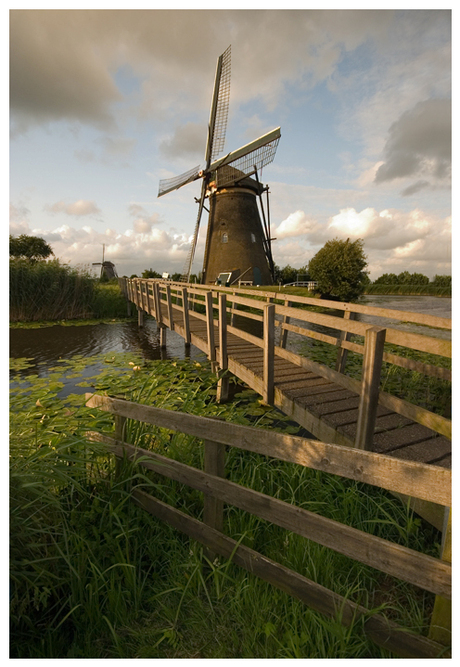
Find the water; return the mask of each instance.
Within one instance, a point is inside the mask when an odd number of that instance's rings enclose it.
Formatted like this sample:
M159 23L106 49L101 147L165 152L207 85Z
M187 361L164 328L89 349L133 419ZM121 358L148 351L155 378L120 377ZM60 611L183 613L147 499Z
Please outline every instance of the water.
M135 321L79 326L56 326L34 329L10 329L10 357L15 358L25 357L34 359L34 366L26 372L43 374L60 359L71 357L78 354L90 357L97 354L118 353L122 352L140 354L146 359L190 358L201 361L207 357L193 346L186 347L182 338L174 332L167 330L167 349L160 349L159 333L155 320L145 317L145 326L141 329ZM364 305L410 311L451 318L451 299L426 296L414 297L377 295L363 298L360 302ZM450 332L404 323L398 323L392 320L383 321L379 317L375 321L388 326L445 338L450 336ZM290 333L288 337L288 347L295 352L297 342L303 338ZM360 320L373 322L374 318L361 315ZM240 318L250 328L251 320Z
M60 359L68 359L78 354L89 358L95 355L115 353L131 353L142 356L145 360L182 359L189 358L202 362L206 357L201 351L194 347L187 348L182 338L176 333L167 331L167 349L161 349L157 324L153 319L146 318L144 327L138 327L137 322L118 322L107 324L72 326L56 326L34 329L10 329L10 358L25 358L33 359L32 365L19 373L24 376L36 374L40 377L45 377L51 368L57 365ZM87 392L88 388L77 386L81 381L98 373L103 368L102 364L88 364L76 379L65 374L60 378L65 387L57 393L61 398L73 393L81 394ZM10 372L10 385L14 387L14 376L18 372Z

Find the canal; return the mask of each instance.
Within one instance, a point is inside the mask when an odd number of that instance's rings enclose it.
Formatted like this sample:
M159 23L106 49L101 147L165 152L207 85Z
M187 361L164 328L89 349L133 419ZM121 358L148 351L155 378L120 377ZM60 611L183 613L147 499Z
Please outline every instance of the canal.
M146 318L144 327L140 328L135 321L72 326L63 326L57 325L44 328L18 329L10 329L10 357L16 359L25 357L33 360L33 367L27 371L42 375L60 359L70 358L79 355L90 357L97 355L113 353L131 353L142 356L145 360L166 359L180 359L189 358L199 361L206 359L204 353L192 346L186 347L182 338L173 332L167 330L167 349L161 349L157 325L153 318ZM426 296L415 297L393 296L378 296L363 297L360 303L369 306L428 314L440 317L451 318L451 299ZM440 337L450 337L449 332L431 329L427 327L401 322L396 323L392 320L384 321L380 318L376 320L382 325ZM288 336L290 348L295 351L298 337L295 333ZM360 320L372 322L374 318L361 315Z

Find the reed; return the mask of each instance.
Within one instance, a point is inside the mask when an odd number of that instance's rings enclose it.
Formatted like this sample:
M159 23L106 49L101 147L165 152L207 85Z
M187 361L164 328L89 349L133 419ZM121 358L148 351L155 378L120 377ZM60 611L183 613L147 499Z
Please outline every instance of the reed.
M25 260L10 260L10 322L50 321L96 318L117 318L126 316L126 302L116 284L103 284L96 280L83 268L73 268L56 260L30 263Z

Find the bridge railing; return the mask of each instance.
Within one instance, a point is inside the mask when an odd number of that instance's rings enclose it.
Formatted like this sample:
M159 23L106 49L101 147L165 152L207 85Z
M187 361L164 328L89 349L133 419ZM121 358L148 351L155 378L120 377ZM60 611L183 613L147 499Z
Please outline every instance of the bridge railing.
M273 403L275 389L273 380L275 354L344 387L360 396L358 424L355 447L369 448L372 437L378 404L449 438L451 437L451 420L380 389L381 368L384 362L446 381L451 379L451 371L443 366L404 356L404 351L424 353L443 358L451 358L451 341L423 334L402 331L388 325L388 321L396 320L450 331L451 320L423 314L327 301L278 293L201 285L191 285L148 279L126 279L124 287L127 298L136 304L140 312L148 312L156 317L160 330L160 338L163 342L166 328L179 331L187 344L193 343L206 352L210 360L223 371L228 367L226 336L231 333L263 350L263 370L260 391L265 401ZM330 345L337 349L336 365L333 369L287 349L287 337L289 332ZM361 380L346 375L346 356L349 350L363 356ZM207 340L205 344L190 332L190 311L195 317L207 322ZM224 400L228 389L224 375L219 383L219 397ZM249 334L247 324L243 320L261 323L259 332ZM358 320L363 315L378 321L383 318L385 326ZM219 340L215 338L214 325L218 321ZM166 317L161 308L162 302L166 307Z

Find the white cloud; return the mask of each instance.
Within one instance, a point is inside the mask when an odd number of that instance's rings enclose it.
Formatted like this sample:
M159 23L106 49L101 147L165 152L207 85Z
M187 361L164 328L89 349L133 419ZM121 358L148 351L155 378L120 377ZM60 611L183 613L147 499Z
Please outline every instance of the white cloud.
M282 239L290 237L296 237L306 235L310 232L318 228L318 226L315 222L308 218L303 211L297 210L280 223L273 231L278 239Z
M70 216L74 216L78 217L85 216L91 216L100 215L101 211L93 201L82 200L78 200L68 204L63 201L59 201L50 205L45 205L45 210L51 214L64 213Z

